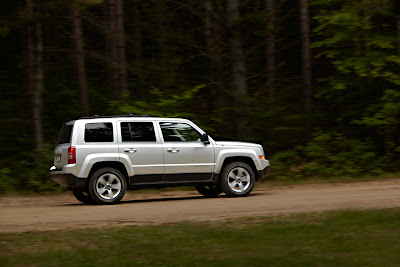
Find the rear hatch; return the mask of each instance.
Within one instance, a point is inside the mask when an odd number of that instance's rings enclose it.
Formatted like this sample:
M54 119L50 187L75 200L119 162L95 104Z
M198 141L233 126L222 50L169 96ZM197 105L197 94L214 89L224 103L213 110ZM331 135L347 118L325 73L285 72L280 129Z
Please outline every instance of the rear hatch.
M68 148L70 147L73 128L74 122L69 122L71 123L67 123L63 124L58 137L58 144L54 151L54 166L55 164L57 170L61 170L64 166L68 164Z

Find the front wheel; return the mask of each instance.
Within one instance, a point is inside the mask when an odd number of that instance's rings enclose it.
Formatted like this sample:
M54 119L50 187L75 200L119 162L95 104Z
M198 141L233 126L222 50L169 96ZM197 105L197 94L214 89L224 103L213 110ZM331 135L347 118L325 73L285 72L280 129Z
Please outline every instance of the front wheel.
M208 186L198 185L200 186L195 186L196 190L201 194L206 197L212 198L217 196L222 193L222 191L219 185L206 185Z
M124 196L127 188L127 184L124 176L121 172L116 169L112 168L102 168L95 172L90 179L88 187L89 187L89 194L94 201L99 204L114 204L119 202Z
M247 164L243 162L233 162L225 166L221 174L220 183L222 190L229 196L247 196L253 189L255 182L255 175L253 169Z

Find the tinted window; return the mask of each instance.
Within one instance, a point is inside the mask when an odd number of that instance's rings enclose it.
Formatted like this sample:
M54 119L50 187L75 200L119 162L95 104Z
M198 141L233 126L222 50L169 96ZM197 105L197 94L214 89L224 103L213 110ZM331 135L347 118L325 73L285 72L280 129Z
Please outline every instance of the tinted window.
M121 122L121 128L122 140L123 142L130 141L148 141L155 142L156 140L154 128L152 122Z
M170 123L162 122L164 123L160 123L160 125L164 139L164 141L199 141L201 135L193 128L189 125L185 123Z
M85 142L113 142L113 130L112 123L89 123L85 125Z
M70 143L71 139L71 137L73 125L66 125L65 123L62 127L58 137L58 144L69 143Z

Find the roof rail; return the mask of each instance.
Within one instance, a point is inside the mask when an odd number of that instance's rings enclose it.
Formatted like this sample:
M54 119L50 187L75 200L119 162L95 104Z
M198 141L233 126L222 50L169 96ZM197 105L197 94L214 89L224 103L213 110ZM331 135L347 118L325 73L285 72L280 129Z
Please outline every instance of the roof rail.
M152 117L148 115L136 115L132 114L124 115L117 115L107 116L103 116L95 114L96 115L84 117L81 117L81 119L87 119L104 118L110 118L127 117Z

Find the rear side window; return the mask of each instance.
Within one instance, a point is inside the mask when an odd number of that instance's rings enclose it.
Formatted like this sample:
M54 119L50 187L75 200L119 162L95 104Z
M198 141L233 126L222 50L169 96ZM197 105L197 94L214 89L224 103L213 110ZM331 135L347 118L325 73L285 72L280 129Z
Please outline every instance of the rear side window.
M112 123L87 123L85 126L85 134L84 141L87 142L112 142L114 141L113 134L113 128Z
M151 122L121 122L121 128L122 140L123 142L136 141L141 141L156 142L156 138L153 123Z
M69 125L63 124L63 125L60 131L58 138L58 144L70 143L71 142L71 138L73 125Z

